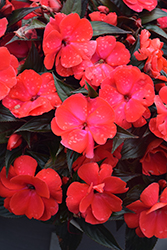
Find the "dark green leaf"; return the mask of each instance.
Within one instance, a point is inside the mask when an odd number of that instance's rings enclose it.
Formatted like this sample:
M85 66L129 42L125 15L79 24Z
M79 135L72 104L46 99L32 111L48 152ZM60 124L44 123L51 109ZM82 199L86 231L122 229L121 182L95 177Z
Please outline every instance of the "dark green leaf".
M146 138L142 138L144 139L129 139L125 140L121 153L122 154L122 158L121 158L122 160L127 159L133 159L143 157L144 154L146 149L147 145L145 142Z
M35 46L33 42L32 45L27 57L25 63L24 63L19 71L19 73L23 72L26 69L32 69L36 71L36 72L40 72L42 67L42 60L38 52L38 51Z
M89 85L86 81L86 83L88 90L88 96L92 98L94 98L98 96L98 93L90 86L92 85Z
M63 13L67 15L71 13L78 13L79 17L81 14L81 0L67 0L67 1L63 3L63 7L61 11Z
M53 74L55 86L58 94L60 98L62 101L62 102L66 99L71 95L72 91L74 91L74 89L70 86L64 83L60 80Z
M139 237L137 236L134 229L131 229L127 227L126 230L126 237L125 250L135 250L133 249L138 250L152 250L154 247L157 241L157 238L155 237L149 238L143 237L145 238Z
M144 25L144 28L155 34L157 38L162 39L166 42L167 42L167 33L164 32L161 28L156 25L149 24L145 24L147 25Z
M81 12L80 16L82 19L85 15L87 9L88 1L89 0L82 0L81 3Z
M39 6L37 7L29 8L31 7L26 8L22 8L14 10L10 16L9 15L8 20L9 24L8 25L9 27L17 22L23 18L27 15L34 11L35 10L41 7Z
M134 135L127 130L126 130L118 125L117 126L117 131L116 138L121 139L136 138L138 138L138 136Z
M0 124L0 144L5 143L8 141L9 136L13 133L15 129L17 129L20 124L23 124L19 122L18 123L14 122L3 122L1 123Z
M81 93L85 95L88 95L88 91L89 90L85 89L85 87L81 87L77 89L70 92L73 94Z
M137 184L139 185L132 186L134 187L130 189L126 195L126 198L124 200L124 205L126 206L131 203L139 199L140 199L140 195L144 189L146 187L143 185Z
M77 221L80 226L86 235L88 235L91 239L104 246L114 250L121 250L120 246L118 244L113 236L110 232L105 226L101 224L97 225L92 225L87 223L82 219L78 219Z
M21 216L14 215L14 214L9 212L4 206L4 198L0 197L0 216L8 218L20 218Z
M68 168L70 173L71 173L72 167L73 162L80 156L80 154L72 150L68 149L67 148L67 152L66 155Z
M6 3L6 1L5 0L1 0L0 3L0 10Z
M122 0L121 1L119 0L100 0L101 3L106 6L110 9L110 11L114 12L114 11L119 15L124 14L124 16L126 12L126 16L130 16L133 15L134 12L126 6Z
M167 16L167 13L161 9L159 8L155 8L154 10L150 12L149 11L145 11L140 15L141 21L142 19L142 24L145 24L157 19L161 17Z
M22 131L37 132L50 132L51 130L50 123L54 115L53 111L48 112L50 113L46 113L40 116L35 117L33 118L27 122L22 126L15 131L15 133L22 132Z
M12 165L14 160L22 154L21 150L18 148L16 148L12 150L11 151L7 150L5 156L5 161L6 173L8 176L8 170L9 172L10 165Z
M46 25L46 24L37 19L32 19L30 23L25 29L25 31L33 29L44 29Z
M20 120L20 119L15 118L9 110L9 109L6 108L2 105L0 105L0 123L3 122L16 122Z
M62 250L73 250L77 249L77 248L81 241L83 233L71 224L71 223L66 222L61 224L55 225L55 230L58 237L59 243L60 246Z
M125 207L120 211L118 212L113 212L110 218L108 219L111 220L123 220L124 218L124 214L128 213L131 211Z
M32 151L28 150L26 152L32 156L38 163L39 165L42 169L45 168L45 164L47 163L49 156L48 155L37 152Z
M104 22L98 21L92 21L91 23L93 30L93 36L98 36L106 34L110 34L114 35L119 34L126 34L131 33L131 32L123 30L123 29L117 27Z

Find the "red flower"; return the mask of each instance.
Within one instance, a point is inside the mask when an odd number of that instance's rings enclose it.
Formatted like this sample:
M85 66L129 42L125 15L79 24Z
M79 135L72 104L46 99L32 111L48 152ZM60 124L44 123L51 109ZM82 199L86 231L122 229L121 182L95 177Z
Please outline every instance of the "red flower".
M123 144L123 143L112 153L113 140L109 140L103 145L99 145L95 148L94 152L94 156L92 159L88 158L84 155L78 157L76 161L74 161L73 166L72 165L74 171L77 171L80 167L81 166L86 163L95 162L99 162L103 160L103 164L104 163L111 165L113 169L116 166L119 160L120 158L121 160L121 151Z
M18 61L14 56L9 53L8 49L4 47L0 47L0 56L1 60L0 67L0 100L1 100L8 94L10 90L16 83L17 82L16 77L17 72L16 68L18 67Z
M101 88L99 93L100 97L104 98L113 108L115 112L115 123L126 129L131 128L132 124L136 127L140 127L147 123L145 119L150 118L150 112L148 106L152 105L154 100L154 86L152 81L150 77L142 72L136 67L131 65L129 66L120 66L113 70L111 74L110 78L108 78L102 82Z
M160 28L164 29L162 28L167 28L167 16L163 16L165 17L158 18L157 21L160 27ZM162 8L163 11L167 12L167 9Z
M92 99L84 97L82 94L75 94L66 99L61 106L56 109L55 116L51 123L51 128L54 134L62 137L61 143L66 147L71 149L79 153L87 154L85 155L89 158L92 158L94 155L93 151L94 147L94 141L101 145L105 144L108 138L113 138L116 133L116 127L114 123L114 111L106 101L99 97Z
M102 21L115 26L117 25L117 16L115 12L110 12L109 14L109 9L107 7L103 6L98 6L98 10L100 11L95 11L89 14L89 16L92 22L93 21Z
M50 7L53 12L57 12L60 11L60 10L62 6L61 1L59 0L33 0L33 2L36 2L41 4L41 5L44 9Z
M7 150L8 150L12 151L11 150L18 147L22 142L22 136L17 134L12 134L9 138L7 145Z
M137 12L140 12L144 10L142 9L145 9L149 11L152 11L154 8L155 10L155 8L157 4L157 0L150 0L146 1L142 0L123 0L124 3L131 9Z
M5 18L1 18L0 21L0 37L1 37L5 34L8 22L6 18L4 17Z
M14 162L14 166L11 165L9 170L8 177L6 177L6 169L4 166L0 173L0 195L5 198L4 205L8 210L16 215L26 215L29 219L34 218L40 220L48 220L51 216L56 214L58 210L58 204L62 202L62 193L61 186L62 184L61 179L57 173L57 172L50 168L41 170L35 175L37 164L36 160L31 157L27 155L19 156Z
M114 36L106 36L102 37L98 37L96 40L97 44L96 50L94 54L91 59L92 66L90 63L85 64L85 71L82 79L80 83L82 87L85 83L85 79L90 85L98 87L100 85L103 80L108 77L109 77L113 69L120 65L123 65L128 63L130 59L130 55L129 50L125 47L123 43L119 42L117 42ZM74 67L74 77L80 70L81 65Z
M167 216L167 189L166 187L160 195L159 196L159 191L160 187L159 184L154 182L155 183L150 184L141 194L140 196L140 200L137 200L126 207L136 213L128 213L124 215L124 217L125 221L129 228L136 228L136 232L139 237L143 237L144 236L150 239L153 235L154 236L158 238L167 238L167 222L166 224Z
M37 74L34 70L26 70L17 76L17 84L13 87L8 95L3 100L3 105L9 109L15 117L21 118L22 117L31 116L29 115L35 116L40 115L53 109L61 104L61 101L56 91L52 74L50 73L45 73L41 75Z
M148 175L152 174L153 175L161 175L167 172L167 165L166 167L167 159L167 147L166 147L163 145L162 144L163 140L160 139L156 139L152 141L148 146L144 156L143 157L140 161L142 164L142 170L143 174Z
M149 128L153 134L154 134L158 137L164 139L166 142L167 140L167 110L166 106L167 102L167 86L165 86L161 88L159 92L159 95L156 95L154 99L155 104L157 109L157 116L151 119L149 123Z
M45 56L44 62L46 69L52 69L56 56L56 61L55 66L59 65L59 69L62 65L64 72L66 68L67 70L71 67L75 66L81 63L85 59L90 59L95 51L96 47L96 41L90 41L93 34L93 31L90 23L86 18L81 19L77 13L72 13L67 15L60 13L56 13L55 19L51 18L49 23L45 27L43 43L43 48ZM61 69L58 70L61 72Z
M67 196L66 203L69 210L73 213L77 214L81 213L81 216L84 217L86 222L93 224L97 224L106 222L109 218L111 216L112 212L116 212L121 211L122 207L122 200L114 195L117 194L126 192L129 188L126 188L126 183L117 177L111 176L112 172L112 167L108 164L102 164L100 168L97 163L88 163L81 166L78 171L79 177L86 183L74 182L69 186L67 192Z
M167 72L167 60L163 57L163 53L162 49L163 45L163 41L162 43L159 38L151 39L149 39L150 35L151 35L150 32L145 29L141 31L140 40L140 47L139 51L135 51L134 54L137 60L143 60L147 59L147 60L144 67L144 72L151 76L151 77L156 78L163 80L167 80L165 76L161 75L161 73L160 73L162 70L166 72Z

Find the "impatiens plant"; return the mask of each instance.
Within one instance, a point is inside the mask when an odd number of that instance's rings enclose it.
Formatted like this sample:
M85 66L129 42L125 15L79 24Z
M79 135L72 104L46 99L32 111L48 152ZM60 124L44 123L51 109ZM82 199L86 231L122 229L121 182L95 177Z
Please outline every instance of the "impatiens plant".
M167 2L163 0L60 0L42 0L20 1L7 0L1 1L0 8L0 197L0 216L18 219L22 216L53 224L61 249L77 250L84 233L103 246L116 250L153 250L158 239L167 238L167 72ZM108 225L115 226L126 230L116 241L114 233L107 229ZM124 241L120 246L119 239Z

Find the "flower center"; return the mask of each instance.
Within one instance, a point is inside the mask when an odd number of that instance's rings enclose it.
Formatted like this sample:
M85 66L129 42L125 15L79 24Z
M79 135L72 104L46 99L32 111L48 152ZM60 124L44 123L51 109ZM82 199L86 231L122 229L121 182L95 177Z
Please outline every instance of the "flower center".
M124 95L124 99L127 103L130 99L130 96L128 95Z
M36 95L32 97L30 101L32 101L32 102L38 98L39 96L40 95Z
M87 123L85 121L83 124L83 128L82 128L84 131L87 126Z
M33 190L35 190L35 187L31 184L27 184L28 189Z

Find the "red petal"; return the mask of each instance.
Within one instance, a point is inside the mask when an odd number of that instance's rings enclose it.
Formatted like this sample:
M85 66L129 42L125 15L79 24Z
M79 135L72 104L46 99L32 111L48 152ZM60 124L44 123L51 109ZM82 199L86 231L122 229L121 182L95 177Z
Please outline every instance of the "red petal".
M90 185L92 182L94 186L99 184L99 167L97 163L87 163L83 165L79 168L78 173L79 177L83 180L88 184Z
M44 204L44 206L45 206L43 215L38 219L44 221L45 221L50 219L51 217L51 216L55 215L58 211L59 207L57 202L54 199L50 198L51 199L42 198L42 200Z
M140 196L140 200L147 206L150 207L154 205L154 204L158 202L159 196L159 184L157 183L153 183L151 184L145 189L144 190L141 194Z
M114 48L116 44L116 40L114 36L106 36L102 37L98 37L96 40L97 42L97 47L96 51L100 58L105 59L107 58L105 57L108 57L111 52L112 54L112 51Z
M63 67L68 68L73 67L80 64L82 62L82 58L80 53L75 47L70 44L66 46L61 49L61 63Z
M81 213L85 213L87 209L91 204L93 200L94 196L94 193L92 188L91 191L89 187L89 191L86 195L81 201L79 205L79 210Z
M43 48L45 55L48 54L54 54L52 53L56 54L60 49L62 45L62 36L57 30L53 30L44 38L43 43Z
M2 37L5 33L7 26L8 22L6 18L4 17L5 18L1 18L0 21L0 37Z
M62 137L62 143L64 146L64 139L66 140L67 138L67 144L68 142L67 148L69 144L69 146L70 148L79 153L81 153L86 150L88 143L89 139L87 131L79 129L74 129L76 130L71 131L68 135L68 138L66 137L67 135L64 134L64 137Z
M11 180L11 182L19 185L24 187L24 189L27 189L31 191L31 184L34 187L35 191L38 195L46 198L50 198L50 194L49 189L47 185L44 181L40 180L39 178L28 175L20 175L13 177ZM29 186L30 184L30 188Z
M10 207L13 213L17 215L21 215L25 214L29 219L33 218L38 219L41 217L44 211L44 205L42 200L40 196L39 197L35 191L30 191L26 189L24 190L22 190L14 194L11 198L10 203Z
M36 160L30 156L26 155L23 155L19 157L14 161L14 168L17 173L17 174L22 175L29 175L34 176L36 169L38 164Z
M67 194L66 203L69 210L70 211L76 214L80 213L79 212L79 205L82 199L84 198L88 191L89 187L87 184L85 184L77 182L73 182L68 188L67 190Z
M112 176L105 178L103 181L105 184L104 190L108 192L111 192L117 194L126 192L129 189L127 188L126 187L126 182L122 181L120 178Z
M80 21L80 18L78 14L76 13L72 13L70 14L65 17L64 17L59 26L61 34L62 34L63 38L67 38L65 37L69 38L72 34Z
M127 104L125 106L125 110L126 120L129 122L134 122L140 118L142 116L146 109L142 104L141 102L132 98L127 102Z
M100 221L104 221L103 222L108 220L112 213L112 211L110 207L109 205L108 207L108 203L105 200L101 194L95 194L91 205L92 208L92 212L96 219Z
M50 168L46 168L48 169L43 169L37 173L36 177L40 179L46 183L48 187L50 192L50 196L54 198L58 203L61 203L62 201L62 190L61 188L62 182L60 177L56 171Z
M11 58L10 57L10 53L6 47L0 47L0 56L1 58L0 71L5 69L9 67L10 65Z
M113 171L113 169L111 165L103 163L100 167L100 170L98 176L99 174L99 183L102 183L103 182L105 178L110 177Z
M128 48L127 50L124 44L120 42L116 42L115 46L106 59L106 62L110 65L114 67L121 65L123 65L129 63L130 59L130 54Z

